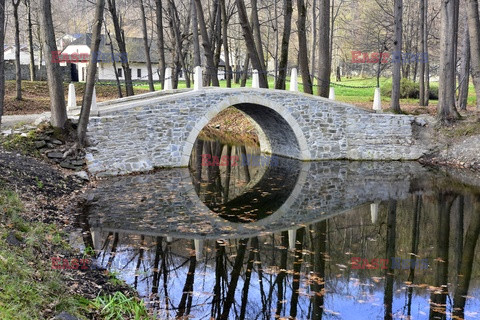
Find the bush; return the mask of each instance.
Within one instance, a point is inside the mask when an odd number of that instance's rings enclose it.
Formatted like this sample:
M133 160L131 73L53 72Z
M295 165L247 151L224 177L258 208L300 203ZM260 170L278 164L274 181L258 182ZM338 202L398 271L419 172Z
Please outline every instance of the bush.
M419 83L403 78L401 80L400 99L419 99ZM390 82L383 85L381 89L382 96L391 96L392 88L392 83ZM438 100L438 87L434 86L430 86L430 92L429 99L434 100Z

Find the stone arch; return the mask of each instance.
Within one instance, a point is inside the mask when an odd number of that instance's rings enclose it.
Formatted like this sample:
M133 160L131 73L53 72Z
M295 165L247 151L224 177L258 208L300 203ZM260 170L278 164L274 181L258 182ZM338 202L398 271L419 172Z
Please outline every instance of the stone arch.
M193 146L201 130L217 115L222 111L229 107L234 106L252 120L257 130L260 142L260 147L262 152L302 160L310 160L311 156L306 137L297 121L290 113L287 108L277 102L272 101L265 97L257 94L252 94L250 89L249 93L240 92L236 95L231 95L219 102L209 107L205 113L196 123L189 133L183 147L182 154L181 166L188 166Z

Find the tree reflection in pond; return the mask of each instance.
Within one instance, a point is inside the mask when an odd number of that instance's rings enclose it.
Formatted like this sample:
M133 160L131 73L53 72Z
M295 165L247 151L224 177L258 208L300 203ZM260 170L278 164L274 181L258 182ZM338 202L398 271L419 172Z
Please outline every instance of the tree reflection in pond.
M480 256L477 245L480 232L480 190L472 186L466 187L447 176L407 163L359 163L339 162L302 164L288 159L277 167L202 167L198 157L192 156L192 170L186 180L182 170L168 170L149 175L117 178L104 181L96 190L94 201L86 205L84 214L79 216L79 240L87 246L94 246L97 254L96 262L113 271L137 289L159 319L271 319L275 318L318 319L480 319ZM198 155L209 151L221 156L241 154L242 147L219 145L214 142L203 142L194 148ZM202 208L194 198L195 193L211 213L195 214ZM213 225L211 233L195 233L196 228L204 230L203 225ZM256 209L265 209L265 214L244 212ZM265 191L267 202L256 201ZM382 270L381 259L389 259L389 263ZM403 259L400 265L392 263L392 258ZM421 261L427 261L426 269L419 267ZM359 264L351 264L355 257L361 259ZM372 211L378 203L378 212ZM231 210L244 207L244 211Z

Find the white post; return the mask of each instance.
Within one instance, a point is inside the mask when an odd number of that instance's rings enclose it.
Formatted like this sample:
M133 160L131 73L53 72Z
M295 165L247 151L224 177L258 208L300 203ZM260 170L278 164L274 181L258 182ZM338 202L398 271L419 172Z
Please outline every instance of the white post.
M252 73L252 88L259 88L259 79L258 70L254 69Z
M68 96L68 100L67 111L71 111L74 108L76 108L76 96L75 87L73 83L70 83L69 86Z
M200 66L196 66L194 69L194 90L199 90L203 88L202 69Z
M288 229L289 245L290 250L294 250L295 249L296 241L296 229L290 229L289 231Z
M379 205L379 203L373 203L370 205L371 211L371 218L372 224L375 224L378 219Z
M330 87L329 95L329 99L331 100L335 100L335 91L334 87Z
M164 90L171 90L173 89L172 80L172 69L168 67L165 70L164 88Z
M380 112L382 111L381 100L381 92L380 88L375 88L374 101L373 106L373 110L378 111L376 112Z
M91 114L95 116L98 116L99 114L99 109L97 104L96 91L95 86L93 89L92 97L91 110Z
M167 243L172 243L173 242L173 238L171 236L167 236L166 239Z
M290 87L290 91L293 91L298 92L298 77L297 70L296 68L292 68L291 73Z
M202 257L204 242L205 241L201 240L195 239L194 242L195 252L197 261L200 261Z

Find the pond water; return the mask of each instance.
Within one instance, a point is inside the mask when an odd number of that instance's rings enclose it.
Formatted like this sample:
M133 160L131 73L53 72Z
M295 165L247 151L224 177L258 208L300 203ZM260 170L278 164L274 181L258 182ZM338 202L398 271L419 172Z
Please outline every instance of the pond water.
M107 179L90 191L90 200L83 215L78 217L80 228L77 239L83 246L95 248L97 264L115 272L138 291L158 319L271 319L275 318L324 319L480 319L480 247L477 243L480 231L480 191L467 173L433 170L412 162L303 162L261 154L255 146L229 146L216 141L199 141L194 148L190 168L163 170L148 174Z

